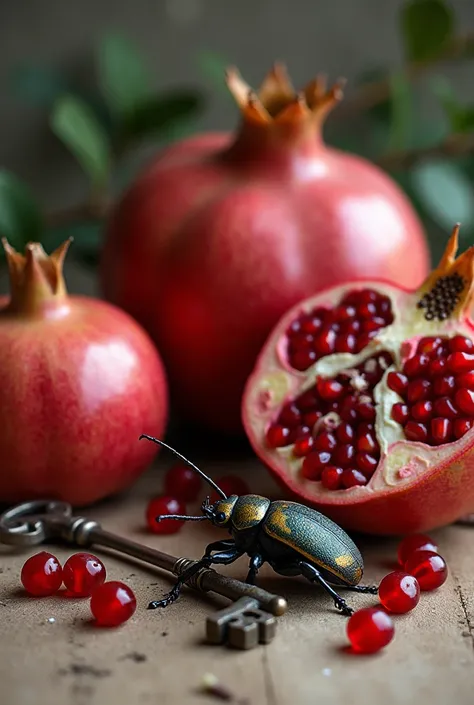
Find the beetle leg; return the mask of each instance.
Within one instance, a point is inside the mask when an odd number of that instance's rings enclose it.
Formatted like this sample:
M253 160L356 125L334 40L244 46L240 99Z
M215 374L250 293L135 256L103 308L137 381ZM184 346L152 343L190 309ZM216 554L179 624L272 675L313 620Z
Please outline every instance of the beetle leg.
M204 557L210 557L213 551L223 551L231 549L235 546L235 542L232 538L218 541L212 543L207 546L205 552Z
M256 554L251 557L249 564L249 571L245 582L253 585L256 581L256 577L260 568L263 565L264 561L263 557L259 554Z
M208 567L212 564L230 564L244 554L243 550L235 548L209 556L205 555L204 557L182 573L171 590L160 600L149 602L148 609L164 608L171 604L178 599L183 585L203 567Z
M353 614L353 609L348 606L346 602L330 585L322 576L318 570L308 562L300 561L298 565L303 576L307 578L311 582L318 582L331 596L334 600L335 605L344 615L349 616Z
M354 592L363 593L378 594L378 586L374 585L370 586L363 586L359 585L353 586L345 585L341 585L337 587L341 588L339 589L349 590Z

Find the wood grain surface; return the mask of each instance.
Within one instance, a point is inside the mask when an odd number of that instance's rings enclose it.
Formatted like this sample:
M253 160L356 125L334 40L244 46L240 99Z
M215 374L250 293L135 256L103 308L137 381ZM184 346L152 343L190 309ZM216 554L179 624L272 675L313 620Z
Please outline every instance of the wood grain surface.
M204 674L213 674L233 695L231 702L252 705L341 705L349 702L355 705L473 705L474 693L474 529L454 525L434 533L451 569L447 583L436 592L424 594L415 612L396 618L396 639L382 652L371 657L354 656L347 647L345 618L337 613L324 593L299 578L279 578L266 567L261 572L260 585L289 599L289 612L278 620L278 634L272 644L245 653L203 643L205 616L228 601L185 589L179 601L165 610L147 611L146 604L169 588L171 578L158 569L96 550L106 564L109 579L124 580L136 593L139 607L131 620L118 629L98 629L92 623L87 599L53 598L30 599L22 592L19 577L23 561L36 550L16 552L0 546L0 704L5 705L166 705L220 702L213 696L200 692ZM144 509L147 499L160 491L162 476L168 461L163 458L126 494L85 511L108 529L178 555L199 557L207 543L220 537L218 530L206 524L188 524L179 534L169 537L153 536L144 530ZM214 477L236 471L251 481L252 489L277 498L281 495L255 460L236 457L233 461L214 459L202 464ZM356 538L366 561L365 583L377 582L393 567L397 540ZM222 571L242 579L246 576L247 563L244 558ZM375 597L346 594L354 607L374 604ZM65 547L52 548L62 562L75 550Z

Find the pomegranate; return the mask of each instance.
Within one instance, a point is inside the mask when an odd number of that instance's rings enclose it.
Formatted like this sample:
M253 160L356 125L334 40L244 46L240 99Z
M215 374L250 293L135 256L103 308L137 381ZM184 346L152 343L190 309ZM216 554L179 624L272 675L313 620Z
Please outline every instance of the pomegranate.
M124 488L152 461L154 449L137 441L142 432L163 435L167 416L167 388L163 365L150 338L131 317L109 304L92 298L67 296L62 271L63 262L69 242L65 243L49 257L38 243L28 243L24 257L3 241L10 273L11 298L2 297L0 301L0 451L0 502L14 502L33 498L50 497L64 500L82 506Z
M474 247L455 259L459 227L455 227L441 262L416 292L379 281L351 283L331 288L295 306L280 321L268 339L246 387L242 409L247 434L258 455L288 490L347 528L377 534L407 534L447 524L474 509L474 429L474 327L468 313L473 291Z
M321 77L311 83L300 93L295 93L282 67L277 66L268 74L257 96L233 69L228 72L227 83L241 111L242 121L236 136L229 134L201 134L170 147L143 172L117 205L110 219L104 247L101 277L104 296L136 317L156 340L169 374L173 397L184 414L212 428L233 432L241 431L240 404L245 381L270 330L292 305L328 286L361 277L381 277L411 287L419 285L428 272L428 254L420 223L408 200L386 174L363 159L324 146L320 132L325 116L343 95L339 84L328 91Z

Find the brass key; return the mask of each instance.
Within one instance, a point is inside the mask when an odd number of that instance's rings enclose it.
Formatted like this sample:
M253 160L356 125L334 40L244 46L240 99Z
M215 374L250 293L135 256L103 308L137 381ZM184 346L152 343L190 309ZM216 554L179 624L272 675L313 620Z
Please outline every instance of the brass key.
M85 517L73 516L71 506L65 502L42 500L22 503L11 508L0 515L0 543L26 547L49 541L61 540L80 547L102 546L151 564L177 576L198 562L184 557L178 558L103 530L98 522ZM270 593L260 588L220 574L213 569L203 567L187 581L188 585L197 590L216 593L233 601L232 605L207 618L206 626L207 639L212 643L227 643L235 648L248 649L259 643L268 643L274 638L276 627L276 617L285 613L288 605L283 597Z

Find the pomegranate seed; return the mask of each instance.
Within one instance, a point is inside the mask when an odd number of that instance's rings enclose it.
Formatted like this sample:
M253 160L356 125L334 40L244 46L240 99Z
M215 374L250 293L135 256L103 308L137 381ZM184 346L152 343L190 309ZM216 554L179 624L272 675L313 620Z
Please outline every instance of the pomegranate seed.
M306 412L313 411L316 404L317 403L315 394L313 389L308 389L295 400L296 405L302 412Z
M327 489L332 490L337 490L341 488L342 484L342 479L343 469L335 466L328 466L324 468L321 477L321 482L323 486Z
M356 310L354 306L346 305L340 305L333 310L332 314L335 321L340 322L346 321L352 318L356 315Z
M375 438L371 432L367 432L358 436L356 443L356 447L358 451L363 452L371 453L377 450L378 446Z
M444 374L447 370L447 359L435 359L430 362L429 369L429 374L434 377Z
M415 608L419 601L420 597L420 587L416 578L413 576L403 572L397 571L389 574L384 577L379 586L379 598L382 605L391 612L400 614L408 612Z
M76 597L83 597L90 596L95 588L104 583L106 576L106 570L104 565L101 560L92 554L84 553L76 553L67 560L63 568L63 581L70 594Z
M447 566L443 558L435 552L427 550L418 550L411 554L407 560L404 566L405 571L416 578L422 591L431 591L441 586L447 580Z
M296 440L293 449L293 454L298 457L302 457L307 455L312 451L314 444L314 440L312 436L308 436Z
M440 396L449 396L455 387L455 378L452 376L439 376L434 379L433 385L433 391L435 395Z
M392 408L391 416L393 420L402 425L408 420L409 415L409 411L408 406L402 403L395 403Z
M201 488L201 479L190 467L178 464L171 467L168 471L165 477L165 481L164 485L166 495L173 496L186 502L193 502L197 497Z
M386 296L383 296L379 297L376 303L377 303L377 307L378 313L382 315L386 315L388 313L392 314L391 313L391 303L390 299Z
M362 486L367 484L367 479L359 470L355 469L344 469L341 478L343 487L347 489L357 486Z
M366 303L362 303L357 306L357 317L365 319L369 319L375 316L377 312L377 308L373 302Z
M357 413L355 407L357 403L357 398L353 395L347 395L343 400L341 404L339 412L342 420L349 423L355 421L357 418Z
M289 439L290 444L294 443L298 440L305 438L309 436L312 430L306 425L301 425L296 428L291 430L290 434Z
M431 389L431 384L428 380L424 379L413 379L408 385L406 395L407 401L413 404L418 401L426 399L430 395Z
M362 289L357 292L357 303L368 303L377 302L380 296L378 292L371 289Z
M453 433L455 438L458 439L465 435L473 426L474 421L471 419L455 419L453 425Z
M425 442L428 437L427 427L423 424L412 421L408 421L404 427L405 436L409 440L421 442Z
M434 442L438 445L451 441L452 431L452 423L449 419L445 418L433 418L430 425L431 435Z
M110 581L101 585L95 589L92 595L90 603L91 612L95 618L97 624L101 626L114 627L118 626L128 620L134 613L136 609L136 599L134 594L128 586L118 581Z
M309 334L313 334L317 332L321 328L322 324L321 318L315 316L311 316L301 321L301 330L305 333Z
M385 611L378 607L372 607L359 610L352 615L348 621L347 626L347 635L354 651L366 654L375 653L387 645L393 639L394 633L394 624L390 617Z
M403 367L403 372L406 376L411 378L419 375L428 368L430 361L429 357L427 355L419 354L415 354L414 356L406 360Z
M291 365L296 369L300 371L305 371L317 360L317 356L315 352L311 350L306 351L299 351L292 355L291 360Z
M339 446L334 450L332 455L334 463L344 468L351 464L355 455L355 450L353 445L349 444L345 444Z
M358 467L363 473L366 476L370 476L374 473L376 469L378 464L378 460L373 456L367 453L363 452L356 453L355 461Z
M461 373L469 371L474 369L474 355L463 352L454 352L448 356L447 361L447 365L450 371L456 373Z
M344 392L344 387L338 381L329 379L319 378L316 385L317 391L320 397L324 400L328 401L332 401L341 398Z
M470 371L460 375L456 377L456 383L459 388L463 388L464 387L471 390L474 390L474 371Z
M295 335L291 338L290 347L292 352L296 353L299 352L303 352L307 351L311 349L314 343L314 336L309 333L302 332Z
M403 566L411 555L416 551L421 550L428 550L437 553L438 547L435 543L429 536L421 534L413 534L405 537L400 543L398 547L398 562Z
M170 534L177 533L183 525L184 521L168 519L158 522L157 517L161 515L170 514L176 514L181 515L185 513L186 509L184 502L174 497L164 495L152 499L148 504L146 511L146 518L148 530L157 534Z
M292 337L301 330L301 324L300 320L296 319L290 325L287 330L287 335L290 339Z
M358 416L363 419L367 421L373 421L375 418L375 408L372 403L366 402L359 402L356 406L356 411Z
M390 372L387 376L387 384L390 389L396 392L400 395L403 396L406 391L408 383L408 378L404 374L397 372Z
M424 337L419 340L417 347L417 351L418 353L430 356L435 352L442 342L441 338L437 337Z
M355 336L351 333L340 333L336 339L335 348L335 352L342 353L351 353L355 350L356 346L356 340Z
M411 415L414 420L422 422L428 421L432 417L433 406L432 402L428 400L415 403L411 409Z
M319 334L315 339L314 344L314 349L318 355L322 356L331 354L335 351L335 346L336 334L334 330L327 328L322 331Z
M318 411L312 411L304 414L303 419L304 424L310 428L311 430L313 427L322 416L322 412Z
M474 348L474 344L470 339L460 335L456 335L448 341L449 349L452 352L464 352L471 353Z
M361 333L358 337L356 343L356 347L355 352L359 352L366 348L372 339L376 334L375 332L368 332L366 333Z
M459 389L456 393L454 398L456 406L465 414L469 416L474 416L474 391L467 389Z
M377 332L380 328L385 326L385 319L375 316L374 318L367 318L361 321L361 330L363 333L372 332Z
M278 425L273 425L269 427L266 436L267 443L271 448L281 447L289 444L290 430L289 428Z
M354 436L354 430L351 425L346 422L342 422L337 428L336 433L338 440L342 443L349 443L353 440Z
M55 594L61 586L63 578L63 573L62 568L57 558L53 554L43 551L30 557L24 564L21 571L21 581L26 592L33 596L49 596Z
M315 440L314 446L315 450L330 451L336 447L337 443L336 438L332 432L325 430L319 434Z
M368 422L360 422L357 428L357 432L359 436L363 436L365 434L372 434L374 430L374 426L372 423Z
M442 397L435 400L433 407L434 412L436 416L449 418L453 419L459 415L457 410L452 401L447 397Z
M292 427L296 426L301 423L301 412L295 404L291 403L284 406L279 416L278 420L282 426Z
M353 320L349 321L346 321L340 324L340 334L355 334L360 331L361 325L358 320Z
M319 480L321 476L322 472L325 467L331 461L331 454L326 451L318 451L316 452L312 452L307 456L305 458L302 465L302 471L303 477L309 480Z

